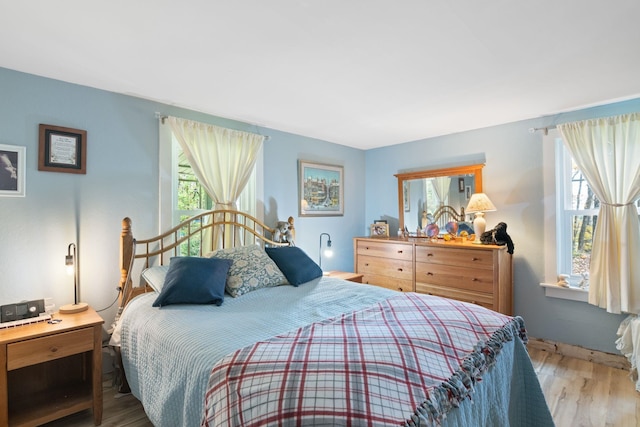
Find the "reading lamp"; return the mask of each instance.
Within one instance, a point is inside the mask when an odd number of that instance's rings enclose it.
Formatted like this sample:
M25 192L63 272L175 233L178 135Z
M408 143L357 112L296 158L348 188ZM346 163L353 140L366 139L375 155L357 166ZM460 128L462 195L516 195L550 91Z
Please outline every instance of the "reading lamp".
M331 248L332 244L330 235L327 233L321 233L320 236L319 258L319 265L321 269L322 267L322 237L326 235L328 238L326 248L324 252L324 255L329 258L333 256L333 252Z
M70 314L84 311L88 309L88 304L86 303L78 302L79 296L79 280L78 276L79 268L79 261L77 255L75 243L70 243L68 247L68 253L65 257L65 264L69 275L73 274L74 278L74 304L68 304L60 307L59 312L63 314Z
M485 193L475 193L472 195L466 210L467 213L475 213L475 218L473 222L473 225L475 236L474 244L481 244L480 238L481 234L486 230L486 221L484 217L484 212L496 211L496 208Z

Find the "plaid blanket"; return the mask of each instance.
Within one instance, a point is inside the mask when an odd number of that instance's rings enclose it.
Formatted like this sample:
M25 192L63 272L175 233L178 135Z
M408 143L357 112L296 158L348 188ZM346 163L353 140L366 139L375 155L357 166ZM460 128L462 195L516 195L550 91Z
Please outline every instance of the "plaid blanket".
M239 350L219 361L212 369L207 390L202 426L327 425L381 426L386 425L430 425L438 422L472 392L474 385L488 367L492 365L503 344L517 336L526 341L523 319L510 317L471 304L420 294L404 293L365 309L315 323Z

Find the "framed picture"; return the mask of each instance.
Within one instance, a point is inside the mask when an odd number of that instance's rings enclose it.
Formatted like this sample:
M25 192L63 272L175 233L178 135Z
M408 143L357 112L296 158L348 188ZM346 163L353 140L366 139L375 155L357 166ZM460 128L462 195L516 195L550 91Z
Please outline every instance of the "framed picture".
M39 125L39 141L38 170L45 171L60 172L80 174L86 174L86 157L87 131L43 124Z
M458 180L458 189L460 193L461 193L465 191L465 182L463 177L459 177Z
M0 144L0 196L5 197L25 197L25 181L26 171L25 167L26 161L26 147Z
M409 213L410 209L410 182L408 181L404 181L403 184L403 195L404 211Z
M342 166L338 166L315 163L307 161L299 160L299 201L300 199L299 212L299 216L340 216L344 215L344 175Z
M465 192L466 200L470 200L472 194L471 193L471 186L466 186L465 188Z
M388 225L389 224L376 222L376 223L370 225L370 233L371 237L388 237L389 235L389 229Z

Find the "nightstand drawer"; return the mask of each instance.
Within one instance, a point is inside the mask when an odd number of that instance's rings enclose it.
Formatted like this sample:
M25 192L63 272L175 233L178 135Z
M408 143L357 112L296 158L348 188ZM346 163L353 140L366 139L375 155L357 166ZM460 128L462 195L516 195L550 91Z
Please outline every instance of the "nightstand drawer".
M86 328L78 330L67 332L10 344L7 345L7 370L12 370L84 352L93 350L94 346L93 333L93 328Z

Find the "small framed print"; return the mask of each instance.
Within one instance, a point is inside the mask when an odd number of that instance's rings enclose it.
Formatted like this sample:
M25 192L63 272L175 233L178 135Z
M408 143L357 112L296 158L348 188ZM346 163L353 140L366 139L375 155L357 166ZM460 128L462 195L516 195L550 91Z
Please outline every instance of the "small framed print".
M458 180L458 189L460 193L461 193L465 191L465 182L463 177L459 177Z
M25 197L25 177L26 151L26 147L0 144L0 197Z
M389 228L387 223L376 222L376 223L370 225L370 233L371 237L388 237L389 235Z
M470 200L471 196L471 186L466 186L465 188L466 200Z
M39 143L38 170L45 171L70 173L81 174L86 174L86 163L87 131L43 124L39 125Z

